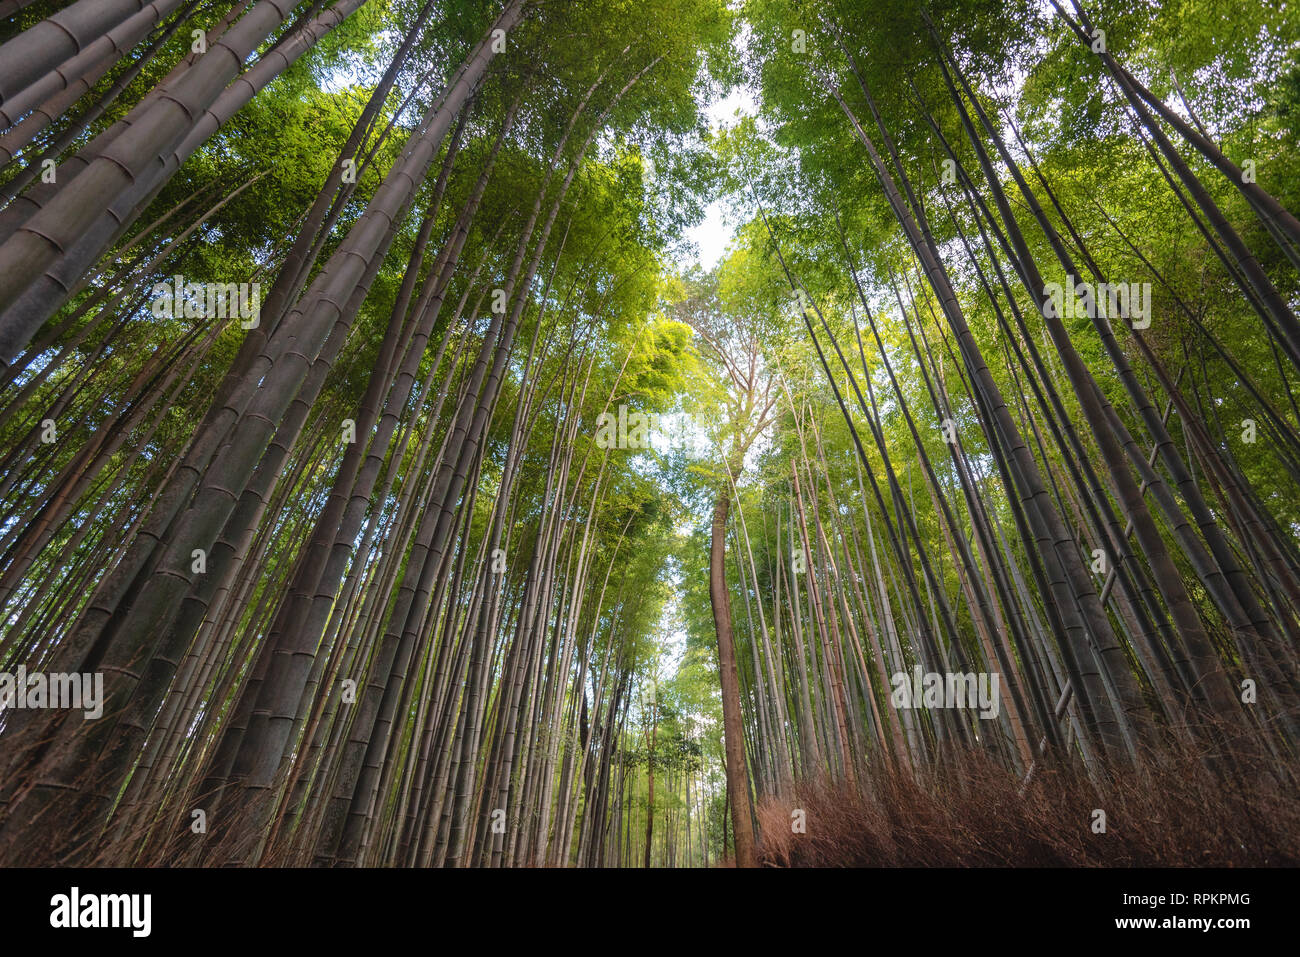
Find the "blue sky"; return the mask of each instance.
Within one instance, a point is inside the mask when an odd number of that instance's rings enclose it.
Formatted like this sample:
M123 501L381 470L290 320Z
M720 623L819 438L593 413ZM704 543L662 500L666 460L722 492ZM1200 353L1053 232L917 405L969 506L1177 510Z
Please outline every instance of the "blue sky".
M698 256L696 260L705 269L711 268L720 260L733 234L734 224L725 223L724 214L727 205L720 200L715 200L706 207L706 215L702 222L686 231L686 237L698 247ZM744 86L734 88L726 97L709 105L705 111L714 128L733 125L738 114L742 116L752 116L757 114L757 103L751 90Z

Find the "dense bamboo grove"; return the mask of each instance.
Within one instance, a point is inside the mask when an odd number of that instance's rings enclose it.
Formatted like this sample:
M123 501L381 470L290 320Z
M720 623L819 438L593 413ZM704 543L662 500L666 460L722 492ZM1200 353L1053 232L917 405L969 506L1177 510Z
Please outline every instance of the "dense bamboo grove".
M1300 321L1300 19L1289 9L1196 3L846 0L332 0L18 0L0 15L0 669L15 689L0 712L0 860L6 863L360 866L671 866L800 862L805 837L832 863L835 813L862 831L881 801L1006 802L998 812L1082 848L1088 808L1151 806L1173 778L1234 795L1229 813L1205 812L1235 864L1295 859L1300 635ZM685 267L684 231L720 198L740 225L713 268ZM52 700L59 675L102 680L102 715ZM754 114L711 129L706 109L738 85L755 96Z

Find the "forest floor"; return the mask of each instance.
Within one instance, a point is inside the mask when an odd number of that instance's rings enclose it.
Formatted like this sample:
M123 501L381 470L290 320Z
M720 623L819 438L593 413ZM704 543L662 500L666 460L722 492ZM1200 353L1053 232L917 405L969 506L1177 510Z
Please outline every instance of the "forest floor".
M912 776L885 769L864 776L862 790L848 783L802 786L794 799L765 798L757 807L761 831L760 862L769 866L850 866L949 867L990 866L1227 867L1300 865L1300 797L1293 782L1279 780L1275 766L1235 760L1232 771L1215 773L1206 757L1185 750L1178 756L1111 774L1099 788L1074 769L1039 768L1022 792L1023 781L976 752L963 754L940 774Z

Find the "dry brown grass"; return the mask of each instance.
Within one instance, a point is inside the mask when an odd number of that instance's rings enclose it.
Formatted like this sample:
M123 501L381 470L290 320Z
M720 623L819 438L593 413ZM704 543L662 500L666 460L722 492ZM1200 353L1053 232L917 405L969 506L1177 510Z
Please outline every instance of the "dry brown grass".
M1294 785L1278 783L1275 771L1245 769L1233 774L1212 773L1194 754L1164 759L1160 767L1112 771L1106 786L1098 790L1076 769L1040 769L1021 795L1021 778L978 754L968 754L944 768L916 777L895 773L874 773L860 781L860 789L847 784L814 783L801 786L794 800L763 799L757 808L761 833L760 861L767 866L811 867L902 866L1300 866L1300 797ZM791 833L792 809L804 809L807 833ZM1094 808L1106 811L1106 833L1092 832Z

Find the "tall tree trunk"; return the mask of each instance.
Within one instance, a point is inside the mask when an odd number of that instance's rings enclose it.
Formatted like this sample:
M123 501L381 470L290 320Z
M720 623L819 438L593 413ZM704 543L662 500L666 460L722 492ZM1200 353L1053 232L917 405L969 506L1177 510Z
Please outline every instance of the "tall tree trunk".
M717 495L712 518L709 584L711 604L717 636L722 693L727 786L730 795L735 841L735 860L738 867L756 867L757 862L748 777L745 766L743 726L729 595L725 572L726 564L725 546L727 521L730 504L729 495L724 491Z

